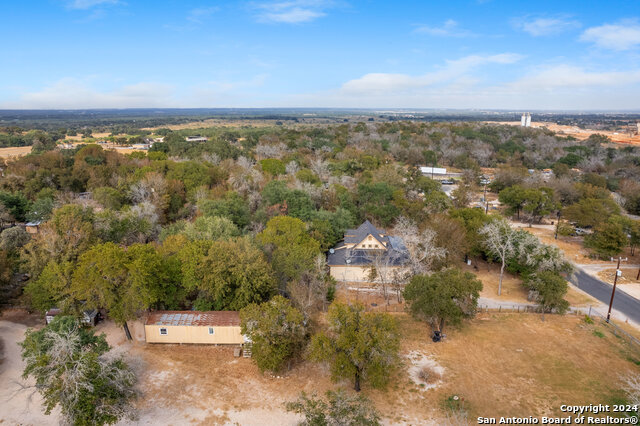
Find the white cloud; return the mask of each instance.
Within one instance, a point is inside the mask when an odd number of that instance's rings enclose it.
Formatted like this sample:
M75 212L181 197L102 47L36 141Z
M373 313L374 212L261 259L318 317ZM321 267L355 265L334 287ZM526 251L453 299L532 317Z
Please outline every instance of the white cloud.
M631 19L629 20L623 20L614 24L605 24L600 26L589 28L581 35L581 40L594 43L598 46L603 48L615 50L627 50L632 49L640 45L640 25L637 19Z
M441 70L419 76L412 76L405 74L367 74L359 79L348 81L341 87L329 91L285 96L268 106L343 107L364 108L408 108L508 109L591 110L638 110L637 100L640 95L640 70L628 71L598 71L568 64L560 64L537 69L517 80L492 85L474 77L473 70L479 65L491 63L512 63L519 57L505 54L490 56L471 56L448 62Z
M215 7L205 7L197 8L190 10L187 16L188 20L195 23L202 23L203 20L209 17L219 10L219 8L214 6Z
M573 29L579 28L581 25L578 21L569 19L567 17L559 16L554 17L539 17L535 18L527 17L513 20L511 25L535 37L554 35Z
M416 76L405 74L369 73L357 79L348 81L342 85L341 91L352 94L391 93L422 88L436 84L451 82L463 76L468 72L479 66L489 64L511 64L521 59L521 55L510 53L485 56L479 55L472 55L455 60L446 61L446 65L439 70Z
M523 90L527 91L534 90L551 91L559 89L572 89L605 88L625 86L640 83L640 70L628 71L616 71L594 72L588 71L581 67L563 64L552 66L526 76L519 80L505 85L506 87L521 91Z
M120 3L120 0L72 0L67 2L67 7L71 9L80 9L84 10L89 9L96 6L105 5L114 5Z
M413 31L416 33L426 34L435 36L448 37L469 37L474 35L473 33L467 30L460 28L459 24L454 20L450 19L445 21L442 26L438 27L423 25L418 27Z
M208 107L223 107L256 106L262 99L258 89L265 85L269 74L259 74L248 78L232 80L224 79L195 84L191 86L179 87L153 82L141 82L108 89L99 89L94 86L99 79L95 76L82 79L72 78L64 78L41 90L24 93L11 100L0 103L0 109L72 109L117 108Z
M326 10L333 6L333 2L324 0L287 0L283 1L279 1L263 3L256 5L256 9L258 9L258 20L263 22L298 24L312 21L319 18L326 16Z
M128 108L151 107L171 106L171 87L163 84L146 82L142 82L125 86L111 90L102 91L94 88L84 80L69 78L65 78L39 91L25 93L17 100L3 103L3 107L8 108L43 109L74 109L97 108Z

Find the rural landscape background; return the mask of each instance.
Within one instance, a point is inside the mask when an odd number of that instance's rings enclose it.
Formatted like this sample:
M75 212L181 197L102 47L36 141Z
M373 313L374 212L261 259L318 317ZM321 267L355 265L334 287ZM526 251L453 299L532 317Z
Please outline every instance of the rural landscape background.
M584 413L602 424L636 424L640 400L640 48L640 16L633 2L612 1L605 5L569 1L517 4L495 0L474 0L432 4L314 0L235 2L188 1L44 0L2 5L0 35L9 42L0 71L0 420L1 424L465 425L506 418L576 420L565 407L603 404L612 410Z

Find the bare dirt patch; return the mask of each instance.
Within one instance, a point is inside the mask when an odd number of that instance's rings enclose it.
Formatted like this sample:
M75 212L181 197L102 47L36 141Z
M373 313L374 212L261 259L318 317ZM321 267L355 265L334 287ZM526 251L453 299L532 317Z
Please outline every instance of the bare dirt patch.
M30 327L34 327L38 328L44 326L45 321L42 315L35 313L30 313L26 310L21 308L5 308L0 313L0 320L9 321L13 323L21 324Z
M503 278L501 295L498 297L498 292L500 269L500 265L488 263L480 260L473 262L471 266L465 265L461 267L465 270L473 273L483 282L483 289L480 293L481 297L486 297L494 300L508 302L531 303L528 299L528 292L524 287L520 278L506 271L505 272Z
M618 277L617 284L640 284L640 280L636 279L638 275L638 268L627 268L623 266L620 270L621 270L622 275ZM599 279L610 284L613 284L615 277L615 272L616 270L614 266L613 268L605 269L596 273Z

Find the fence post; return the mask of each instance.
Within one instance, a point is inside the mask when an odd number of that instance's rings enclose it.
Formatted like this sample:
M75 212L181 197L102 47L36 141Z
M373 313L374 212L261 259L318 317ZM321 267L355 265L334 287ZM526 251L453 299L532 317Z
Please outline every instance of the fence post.
M520 306L516 307L518 308L518 314L519 312Z
M591 317L591 308L592 308L590 304L589 307L589 312L588 316Z
M501 312L501 305L499 305L499 312Z

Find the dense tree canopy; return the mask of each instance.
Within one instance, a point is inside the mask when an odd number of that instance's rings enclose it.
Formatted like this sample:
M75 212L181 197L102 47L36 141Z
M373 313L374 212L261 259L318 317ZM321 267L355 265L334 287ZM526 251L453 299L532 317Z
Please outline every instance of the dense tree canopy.
M329 309L328 315L329 333L320 332L313 337L311 344L311 359L328 362L331 369L332 379L354 378L354 390L360 391L361 381L370 383L372 387L384 387L389 380L389 372L398 365L399 336L395 320L389 314L378 314L365 311L363 305L348 305L333 303Z

